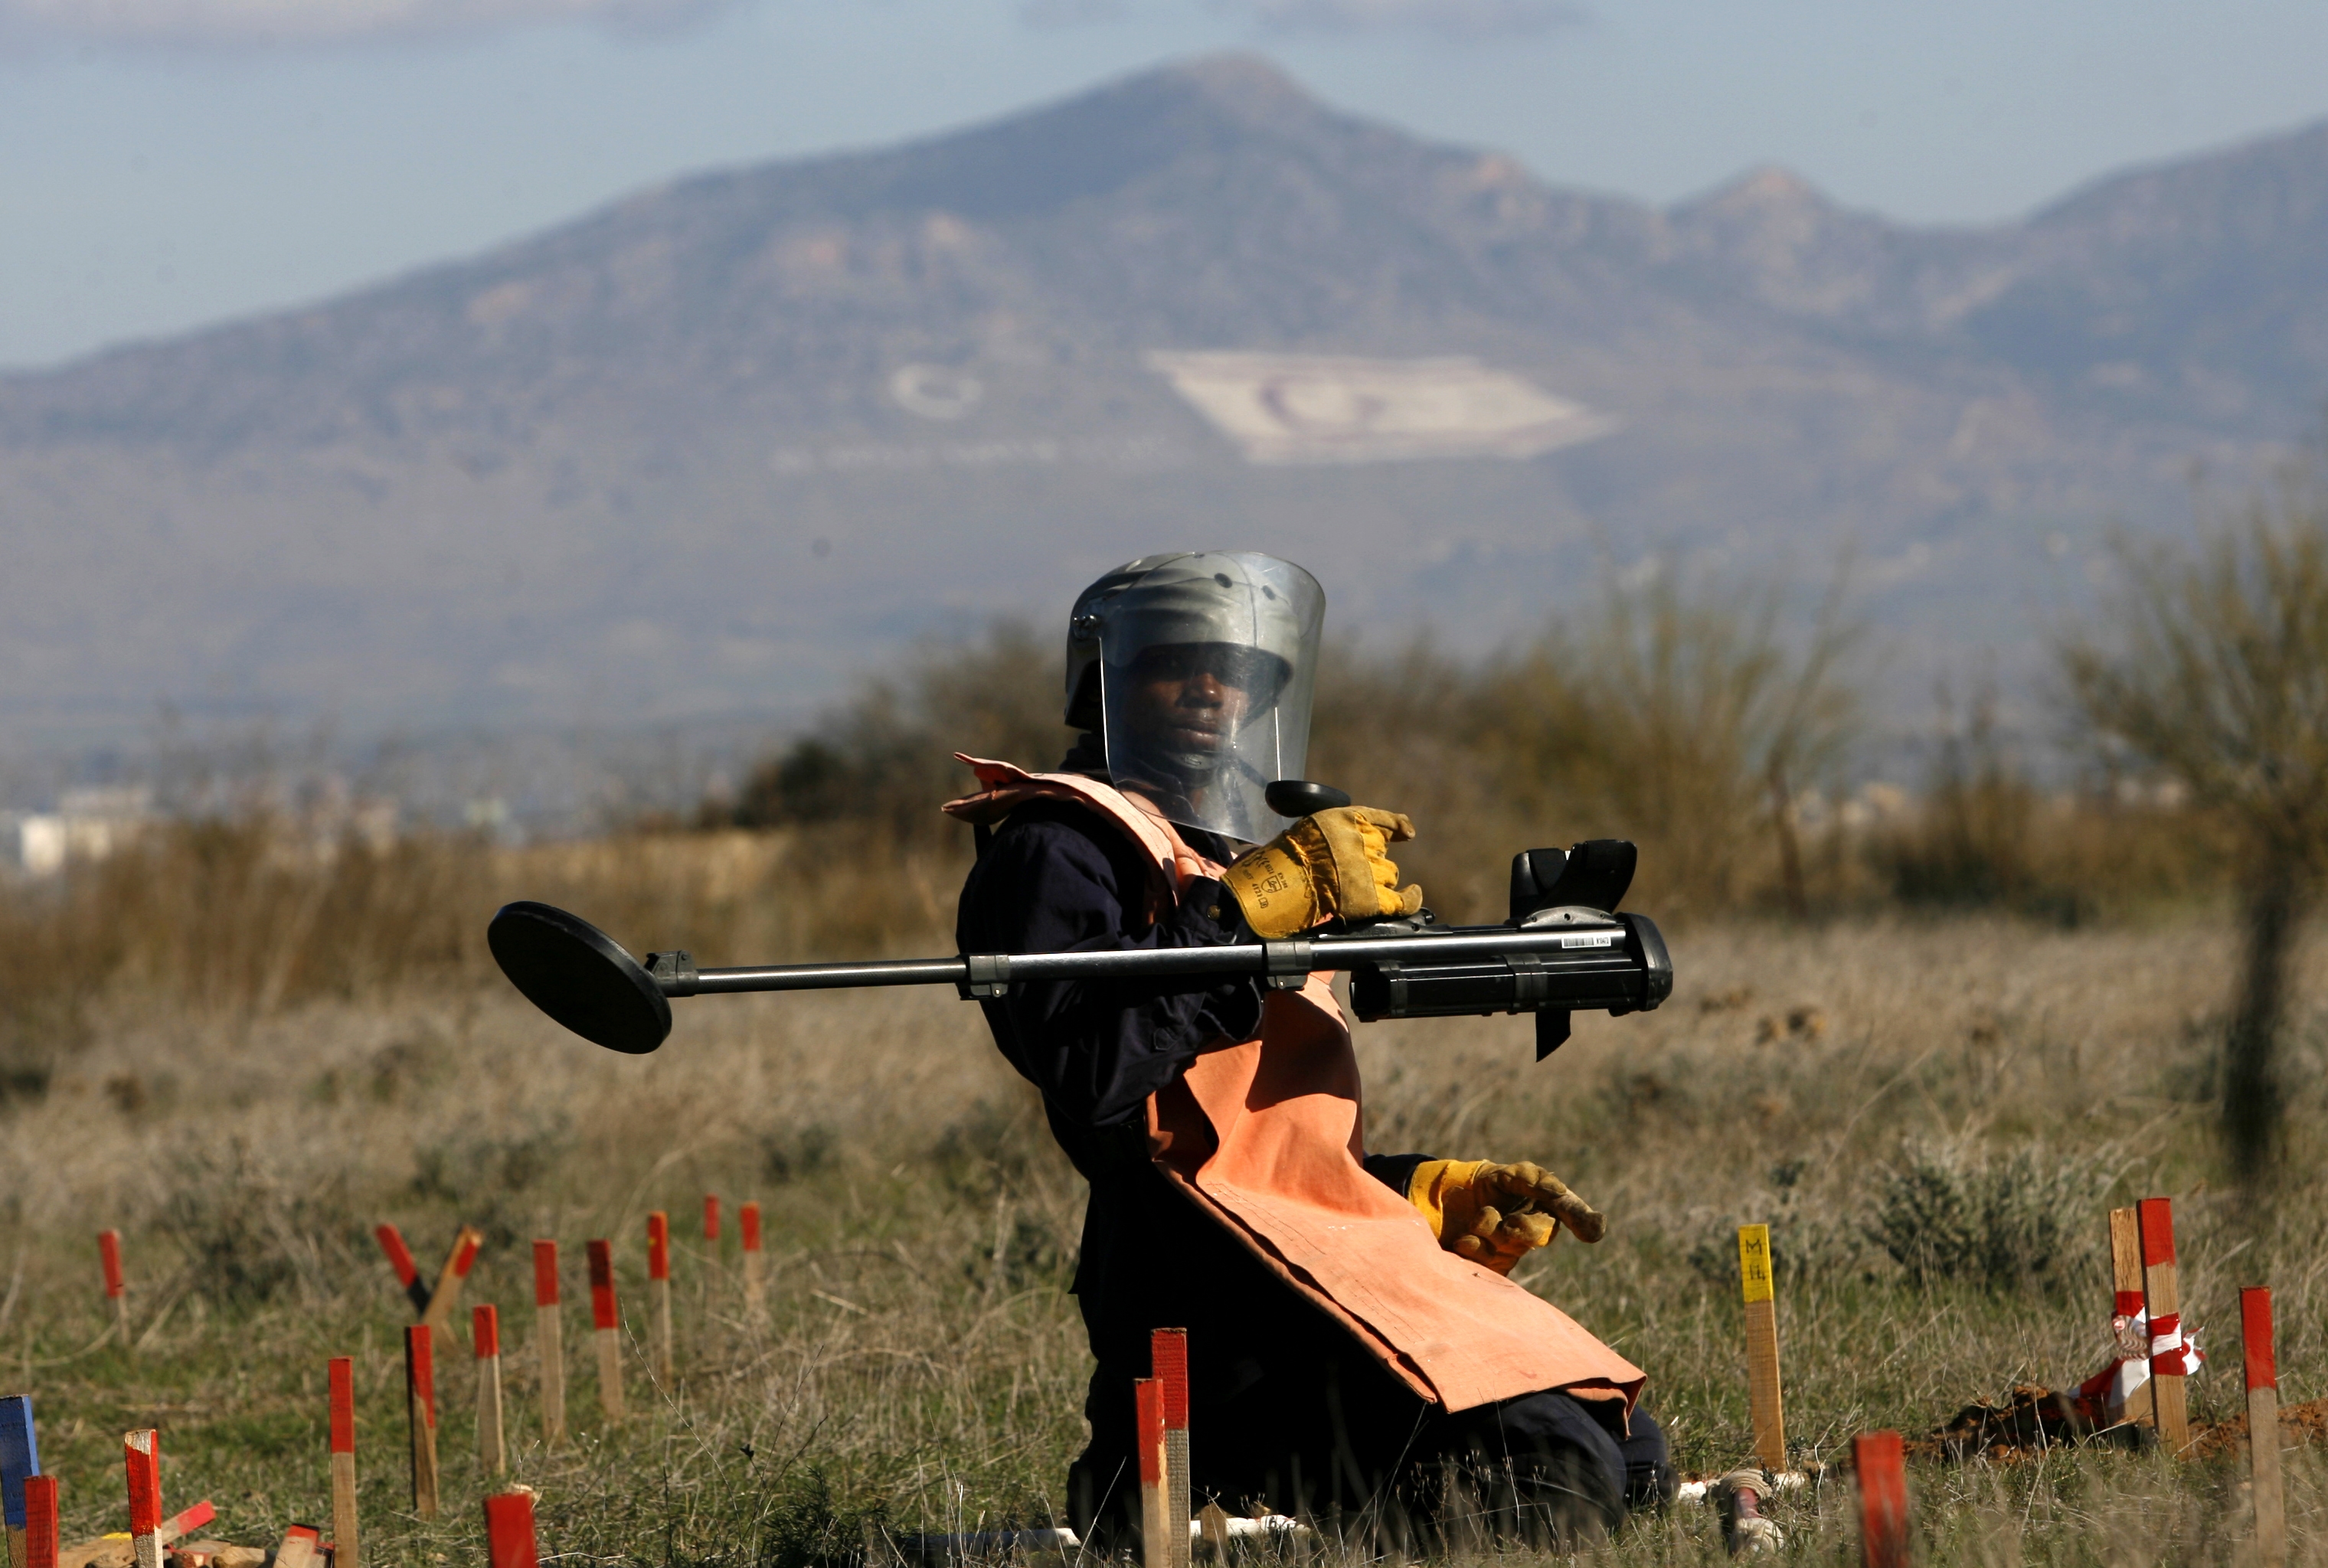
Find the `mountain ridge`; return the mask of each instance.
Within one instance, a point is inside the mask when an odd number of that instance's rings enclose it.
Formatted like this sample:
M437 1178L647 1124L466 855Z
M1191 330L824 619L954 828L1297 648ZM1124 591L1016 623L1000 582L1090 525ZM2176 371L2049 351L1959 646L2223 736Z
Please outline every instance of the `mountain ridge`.
M1102 568L1200 531L1344 565L1336 605L1374 625L1451 625L1482 647L1575 600L1606 554L1718 551L1766 574L1809 573L1846 536L1867 553L1871 598L1920 665L2030 645L2031 606L2075 593L2052 540L2178 515L2186 464L2252 468L2306 433L2328 371L2328 125L2091 183L2004 227L1922 230L1837 205L1792 173L1760 168L1669 209L1544 184L1502 154L1433 144L1319 103L1267 62L1229 56L1148 72L953 134L668 181L526 238L301 307L0 380L0 525L22 569L0 591L0 650L39 677L0 702L0 738L92 735L167 699L342 717L353 727L750 711L795 715L903 634L1053 603ZM1579 410L1578 439L1533 455L1283 469L1250 458L1156 357L1227 350L1309 365L1468 362Z

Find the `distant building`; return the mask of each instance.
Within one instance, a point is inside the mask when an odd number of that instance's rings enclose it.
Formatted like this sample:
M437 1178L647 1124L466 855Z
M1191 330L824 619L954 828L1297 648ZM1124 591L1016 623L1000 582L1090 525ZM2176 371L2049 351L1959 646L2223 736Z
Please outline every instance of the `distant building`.
M61 793L55 812L0 814L0 847L23 873L39 878L59 874L70 860L101 861L135 839L153 820L151 790L142 785L77 788Z

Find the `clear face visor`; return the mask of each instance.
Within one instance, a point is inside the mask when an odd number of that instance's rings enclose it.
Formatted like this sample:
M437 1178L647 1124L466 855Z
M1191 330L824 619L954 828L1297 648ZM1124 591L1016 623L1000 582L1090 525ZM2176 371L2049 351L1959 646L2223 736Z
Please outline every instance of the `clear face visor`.
M1103 612L1101 681L1105 746L1115 786L1145 798L1169 821L1251 843L1272 838L1290 822L1268 808L1263 793L1272 781L1303 777L1324 606L1323 591L1304 569L1271 557L1243 551L1178 557L1125 590Z

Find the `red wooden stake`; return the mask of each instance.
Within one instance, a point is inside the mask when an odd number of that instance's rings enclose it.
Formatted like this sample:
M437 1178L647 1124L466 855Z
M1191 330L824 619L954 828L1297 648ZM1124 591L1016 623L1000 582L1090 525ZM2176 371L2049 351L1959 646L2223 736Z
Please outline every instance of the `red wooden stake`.
M446 1337L449 1343L457 1331L454 1319L465 1283L472 1269L483 1239L482 1233L465 1225L458 1232L433 1289L428 1292L428 1307L422 1319L435 1333Z
M359 1568L360 1555L355 1459L355 1424L352 1357L335 1357L329 1361L330 1460L333 1493L333 1568Z
M203 1499L164 1521L156 1534L162 1544L165 1546L213 1522L216 1517L216 1510L212 1500Z
M558 1243L544 1241L533 1243L533 1349L541 1376L541 1446L553 1451L566 1445L566 1333L558 1318Z
M321 1534L312 1526L294 1525L289 1526L274 1556L272 1568L310 1568L317 1557Z
M1160 1328L1151 1332L1151 1372L1159 1385L1165 1436L1167 1506L1164 1526L1175 1568L1188 1568L1193 1557L1189 1522L1193 1506L1189 1456L1189 1407L1187 1329Z
M1863 1568L1906 1568L1909 1562L1908 1512L1902 1441L1897 1431L1881 1431L1857 1436L1854 1441L1854 1458L1861 1501Z
M2185 1379L2181 1356L2182 1338L2172 1206L2167 1198L2148 1198L2137 1205L2152 1356L2153 1406L2160 1441L2170 1454L2181 1454L2190 1443Z
M134 1352L121 1252L119 1232L108 1229L99 1233L99 1242L105 1292L112 1307L117 1340L125 1352Z
M438 1488L436 1404L431 1329L425 1323L406 1329L406 1342L412 1496L415 1512L423 1519L434 1519L438 1515Z
M473 1330L477 1377L476 1432L482 1467L488 1476L499 1476L506 1470L506 1450L503 1433L501 1366L497 1309L486 1303L473 1309Z
M1169 1508L1162 1388L1159 1379L1152 1377L1135 1380L1136 1438L1141 1485L1143 1568L1172 1568L1174 1559L1167 1518Z
M375 1237L397 1274L400 1284L412 1305L416 1318L425 1317L431 1299L429 1287L419 1279L417 1264L400 1233L393 1224L383 1223L375 1228Z
M60 1540L57 1481L53 1476L37 1475L26 1477L23 1483L25 1522L25 1568L59 1568Z
M2284 1568L2287 1552L2272 1307L2268 1288L2242 1289L2240 1301L2245 1378L2248 1405L2251 1483L2258 1554L2262 1568Z
M490 1568L539 1568L532 1492L521 1489L485 1498L483 1505L488 1538Z
M747 1306L756 1310L764 1304L764 1290L761 1211L757 1203L747 1201L740 1206L738 1213L745 1291Z
M649 1290L653 1318L655 1368L658 1380L667 1390L673 1383L675 1360L673 1329L671 1300L671 1264L669 1220L665 1211L653 1211L647 1218Z
M163 1549L159 1535L162 1519L161 1493L158 1463L158 1431L146 1429L125 1434L125 1453L133 1561L137 1568L163 1568Z
M594 1239L587 1244L602 1413L609 1423L622 1420L625 1413L621 1370L620 1322L616 1299L610 1242Z
M706 1195L703 1207L704 1238L707 1243L715 1244L719 1241L721 1233L721 1221L720 1200L716 1195Z

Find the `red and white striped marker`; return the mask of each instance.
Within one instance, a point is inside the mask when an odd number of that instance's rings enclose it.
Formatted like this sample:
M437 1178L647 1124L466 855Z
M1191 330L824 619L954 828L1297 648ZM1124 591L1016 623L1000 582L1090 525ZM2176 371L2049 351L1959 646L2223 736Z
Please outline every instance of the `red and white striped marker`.
M721 1237L721 1207L719 1198L715 1195L706 1195L703 1203L704 1240L716 1247Z
M622 1381L620 1328L610 1242L592 1239L587 1245L602 1414L609 1423L622 1420L626 1413Z
M2137 1205L2151 1356L2153 1405L2161 1442L2170 1454L2181 1454L2190 1442L2185 1381L2188 1368L2180 1321L2176 1262L2171 1199L2145 1198Z
M320 1532L311 1526L294 1525L288 1527L274 1556L272 1568L311 1568L319 1556Z
M486 1497L483 1505L488 1539L490 1568L538 1568L538 1550L532 1494L530 1489L521 1488L510 1492Z
M57 1482L55 1476L33 1475L23 1480L24 1526L24 1568L58 1568L61 1549Z
M1863 1568L1909 1568L1908 1512L1902 1439L1898 1432L1889 1430L1863 1434L1854 1439L1854 1459L1861 1506Z
M482 1467L487 1476L499 1476L506 1470L506 1451L503 1432L500 1344L497 1309L489 1303L473 1309L473 1330L477 1378L476 1431Z
M453 1317L483 1239L482 1233L465 1225L458 1232L429 1297L428 1306L421 1319L430 1327L433 1332L449 1341L455 1332Z
M1141 1490L1143 1568L1173 1568L1174 1559L1168 1521L1169 1503L1162 1386L1158 1377L1135 1379L1136 1438Z
M2251 1490L2258 1561L2262 1568L2285 1568L2287 1548L2271 1295L2267 1287L2242 1289L2240 1305L2251 1475Z
M355 1415L352 1357L333 1357L328 1364L330 1459L333 1498L333 1568L358 1568L360 1560L357 1478L355 1464Z
M763 1258L761 1210L756 1201L746 1201L738 1209L740 1242L743 1256L743 1275L746 1304L757 1310L764 1303Z
M655 1368L658 1380L667 1390L673 1383L675 1358L671 1299L671 1255L669 1219L664 1211L653 1211L647 1216L649 1290L653 1318Z
M438 1513L438 1464L432 1331L426 1323L408 1327L405 1332L412 1495L415 1513L423 1519L435 1519Z
M419 1279L417 1264L398 1227L388 1222L375 1227L376 1240L392 1266L418 1319L425 1318L430 1302L430 1289Z
M125 1352L134 1351L119 1235L118 1230L108 1229L99 1233L98 1237L105 1293L112 1309L117 1341Z
M128 1507L133 1559L136 1568L163 1568L163 1545L158 1535L163 1520L158 1459L158 1432L151 1428L126 1433L125 1445Z
M1151 1372L1159 1385L1165 1439L1167 1506L1164 1526L1175 1568L1188 1568L1194 1557L1189 1526L1193 1509L1189 1451L1189 1405L1187 1329L1159 1329L1151 1331Z
M534 1285L537 1311L537 1348L545 1447L552 1451L563 1446L566 1429L565 1385L557 1242L539 1239L533 1243Z

